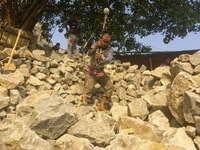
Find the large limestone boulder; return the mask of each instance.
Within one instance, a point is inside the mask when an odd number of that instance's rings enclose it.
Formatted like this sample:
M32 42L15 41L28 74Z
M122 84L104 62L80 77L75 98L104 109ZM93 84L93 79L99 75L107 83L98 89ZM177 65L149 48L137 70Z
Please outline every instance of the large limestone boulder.
M180 72L174 79L173 83L172 83L170 91L168 96L167 97L167 103L170 110L172 114L179 123L182 124L185 122L183 110L184 92L187 91L192 91L193 87L194 89L200 87L200 83L198 78L189 74L189 73L184 72Z
M163 134L170 126L169 121L165 116L160 110L158 110L148 116L148 122L154 126L156 130L159 140L160 142L163 138Z
M6 129L6 132L0 132L1 138L5 148L7 148L4 150L37 150L53 150L53 148L50 144L50 143L41 138L33 131L27 126L21 123L17 122L14 124L12 124L8 125L4 124L0 125L0 128L4 126L4 129ZM5 127L7 126L7 130Z
M160 79L162 77L163 73L171 75L170 74L170 67L157 67L156 69L151 71L151 75L157 79Z
M115 139L112 141L111 141L110 145L105 148L105 150L187 150L184 148L172 145L167 144L163 144L152 141L146 140L142 140L137 137L133 135L129 135L122 133L118 134L117 134Z
M78 138L74 136L67 134L66 134L62 136L58 139L56 141L54 145L54 150L95 150L94 146L92 145L88 139L82 138Z
M194 116L199 116L200 114L200 97L199 95L189 91L185 91L184 94L183 109L184 118L186 122L190 123L194 123Z
M38 102L35 107L32 113L29 124L31 129L37 133L38 134L50 139L55 139L57 138L67 131L67 129L77 121L74 114L76 110L74 106L70 104L66 105L64 103L63 99L62 99L56 95L49 98L43 99Z
M6 88L9 89L13 89L17 87L19 85L23 84L24 82L24 77L22 73L18 71L13 72L15 73L5 74L0 74L0 85L1 85Z
M132 134L141 139L153 141L158 142L158 139L156 131L153 125L151 125L151 124L140 119L136 119L131 117L129 117L124 116L119 119L117 129L119 133L123 132L127 133L128 130L128 132L130 131L129 135L130 134Z
M129 111L129 115L132 117L139 118L143 120L146 118L149 113L147 106L147 102L142 99L133 99L131 103L128 104Z
M34 86L38 86L46 84L45 83L41 81L37 78L31 75L29 79L27 80L26 84L30 84Z
M129 107L120 105L116 102L114 102L113 105L110 110L110 114L111 112L113 117L117 122L118 120L121 116L128 116L128 108Z
M199 65L200 64L199 60L200 54L200 50L194 53L194 54L190 56L190 63L195 66Z
M173 60L175 61L172 61L170 65L171 65L170 70L172 77L172 79L174 79L178 73L182 71L182 72L186 72L192 75L194 71L193 66L188 62L182 62L177 59Z
M50 97L52 92L51 90L47 90L49 91L44 91L36 93L26 97L23 101L23 103L25 103L31 107L35 107L35 106L40 100L45 99Z
M164 138L161 143L166 144L164 143L169 144L185 148L187 150L198 150L195 147L195 146L192 140L187 134L185 131L185 128L183 127L181 128L176 129L174 128L175 129L170 129L170 128L163 134L164 136Z
M116 122L113 118L105 114L100 112L94 113L93 112L85 116L79 121L71 127L69 129L67 133L75 136L81 138L87 138L92 144L101 146L105 146L109 144L115 137L115 134L113 130L114 126Z

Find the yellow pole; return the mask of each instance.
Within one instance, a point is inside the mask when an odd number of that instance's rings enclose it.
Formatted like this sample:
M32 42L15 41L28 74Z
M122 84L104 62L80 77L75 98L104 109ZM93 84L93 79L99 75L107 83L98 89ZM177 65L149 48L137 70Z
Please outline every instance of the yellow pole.
M19 29L18 35L14 46L12 50L12 52L10 58L8 62L7 68L4 69L9 69L10 63L11 61L16 47L21 33L21 29Z
M87 41L84 45L81 51L81 53L82 53L84 49L87 45L89 41L92 37L98 28L100 24L101 23L99 23L92 34L90 36Z
M152 62L151 57L149 57L151 70L152 70Z

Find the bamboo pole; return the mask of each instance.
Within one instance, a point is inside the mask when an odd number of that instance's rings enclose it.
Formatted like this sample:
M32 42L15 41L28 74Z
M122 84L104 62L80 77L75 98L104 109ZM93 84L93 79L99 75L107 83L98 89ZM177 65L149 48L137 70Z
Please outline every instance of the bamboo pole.
M151 57L149 57L151 70L153 70L152 67L153 69L152 65L152 62Z
M87 42L86 42L81 50L81 53L83 53L84 48L85 48L92 37L98 28L100 24L101 23L99 23L93 32L88 39Z

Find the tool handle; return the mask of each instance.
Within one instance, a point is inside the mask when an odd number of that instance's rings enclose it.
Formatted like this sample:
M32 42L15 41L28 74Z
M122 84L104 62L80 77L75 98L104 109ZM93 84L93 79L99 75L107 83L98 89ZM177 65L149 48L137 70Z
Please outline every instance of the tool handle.
M12 50L12 52L10 58L8 62L8 69L10 65L10 63L11 61L16 47L21 33L21 29L19 29L18 35L14 46Z
M104 22L102 32L102 37L105 29L105 25L107 17L107 13L104 18Z

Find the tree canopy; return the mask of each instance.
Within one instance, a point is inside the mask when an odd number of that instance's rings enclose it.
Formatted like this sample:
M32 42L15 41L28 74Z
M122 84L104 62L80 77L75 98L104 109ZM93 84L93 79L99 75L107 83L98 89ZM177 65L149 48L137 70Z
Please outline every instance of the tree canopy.
M79 45L83 46L94 30L99 23L101 24L90 41L91 42L95 41L100 38L103 25L104 17L103 11L105 7L109 8L109 13L106 24L106 31L112 35L112 46L118 48L118 51L126 51L147 52L151 50L151 47L142 45L143 44L137 42L135 38L136 35L143 37L153 34L162 33L164 37L163 42L167 44L177 36L183 38L190 32L200 32L200 3L195 0L141 0L95 0L97 1L89 0L1 0L0 10L1 22L6 22L10 25L28 31L32 31L36 23L39 21L43 22L44 37L51 39L53 29L57 26L59 31L65 33L66 31L64 28L63 23L68 20L73 18L74 13L76 12L80 14L79 18L79 22L81 26L82 34L79 40ZM85 48L86 52L91 43Z

